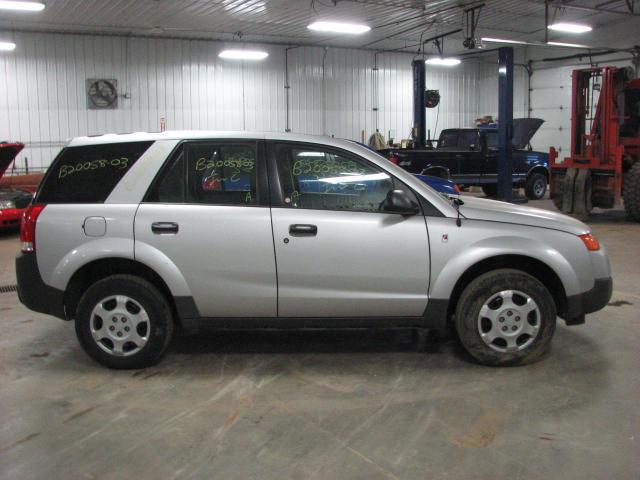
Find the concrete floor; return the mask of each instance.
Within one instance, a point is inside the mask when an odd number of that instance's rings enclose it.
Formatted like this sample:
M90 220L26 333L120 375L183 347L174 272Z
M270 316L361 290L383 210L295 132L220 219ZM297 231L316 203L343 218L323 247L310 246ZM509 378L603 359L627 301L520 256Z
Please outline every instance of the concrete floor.
M586 325L570 328L559 323L550 356L537 364L519 368L487 368L471 363L454 339L429 344L426 352L417 352L409 336L396 332L295 332L209 333L203 336L178 339L161 365L144 371L109 371L90 361L77 345L72 324L27 311L13 293L0 294L0 478L85 478L346 479L489 479L640 479L640 315L640 225L627 222L622 211L594 215L592 224L596 234L609 249L614 270L614 296L609 308L588 317ZM0 286L15 283L12 260L19 247L16 234L0 235ZM551 209L549 201L531 202Z

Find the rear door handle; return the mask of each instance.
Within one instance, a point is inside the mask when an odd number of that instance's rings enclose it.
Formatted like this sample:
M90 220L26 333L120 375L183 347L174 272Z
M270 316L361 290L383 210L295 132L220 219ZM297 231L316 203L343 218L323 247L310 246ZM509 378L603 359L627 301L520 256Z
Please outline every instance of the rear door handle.
M289 233L292 235L302 235L315 236L318 230L316 225L306 224L292 224L289 228Z
M155 222L151 224L151 229L154 234L177 234L179 230L179 227L178 223L170 222Z

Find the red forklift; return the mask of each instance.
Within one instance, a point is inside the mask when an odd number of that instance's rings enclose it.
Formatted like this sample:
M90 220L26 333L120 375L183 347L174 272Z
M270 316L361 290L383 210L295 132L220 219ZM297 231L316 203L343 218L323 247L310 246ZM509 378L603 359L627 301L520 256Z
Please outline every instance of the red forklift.
M551 166L550 193L556 207L563 212L585 219L594 207L612 208L620 204L622 198L627 213L633 220L640 221L640 78L634 78L631 68L603 67L574 70L572 77L572 104L571 155L562 159L556 157Z

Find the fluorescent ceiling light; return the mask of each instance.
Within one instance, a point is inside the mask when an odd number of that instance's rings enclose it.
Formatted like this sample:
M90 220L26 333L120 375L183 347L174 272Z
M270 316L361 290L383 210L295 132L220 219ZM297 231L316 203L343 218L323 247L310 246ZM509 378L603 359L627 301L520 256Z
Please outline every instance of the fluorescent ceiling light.
M298 157L323 157L326 155L322 152L308 151L304 151L306 152L301 152L296 155Z
M460 64L462 61L456 58L447 57L449 58L432 57L434 58L426 59L425 63L430 65L451 66L455 66Z
M588 25L572 23L564 22L560 22L548 26L548 29L556 31L564 32L569 33L576 33L576 34L588 32L592 30L592 27Z
M264 59L268 57L268 53L263 51L241 50L225 50L219 53L219 57L228 59L247 60L260 60Z
M362 182L388 179L390 177L384 173L377 173L375 174L367 174L363 175L351 174L347 174L343 176L336 177L332 177L319 179L319 181L334 184L345 183Z
M586 45L558 42L553 42L549 41L548 43L547 41L547 45L558 46L558 47L579 48L588 49L593 48L593 47Z
M355 24L336 22L317 21L307 26L308 29L316 31L349 34L360 34L365 33L371 30L369 26L362 24Z
M42 11L45 7L44 3L38 2L19 1L5 0L0 0L0 9L12 10L25 11Z
M0 42L0 51L12 51L14 50L16 46L15 43L9 42Z
M527 43L528 42L515 40L507 39L503 39L486 37L482 37L481 40L482 42L495 43L517 44L519 44L526 45Z

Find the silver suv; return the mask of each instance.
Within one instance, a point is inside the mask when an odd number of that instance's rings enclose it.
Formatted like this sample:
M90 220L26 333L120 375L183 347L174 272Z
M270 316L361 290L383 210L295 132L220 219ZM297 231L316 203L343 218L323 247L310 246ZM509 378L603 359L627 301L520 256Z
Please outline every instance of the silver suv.
M611 296L612 282L607 254L584 223L560 214L477 198L449 199L375 153L355 143L321 137L273 133L169 132L158 134L137 133L73 139L52 164L24 218L21 231L22 251L16 261L20 300L30 309L73 321L83 349L98 362L113 368L140 368L156 363L165 351L177 326L188 329L202 325L230 328L376 327L381 326L443 329L454 326L466 351L487 366L521 364L539 358L550 344L558 315L569 324L583 323L585 314L604 308Z

